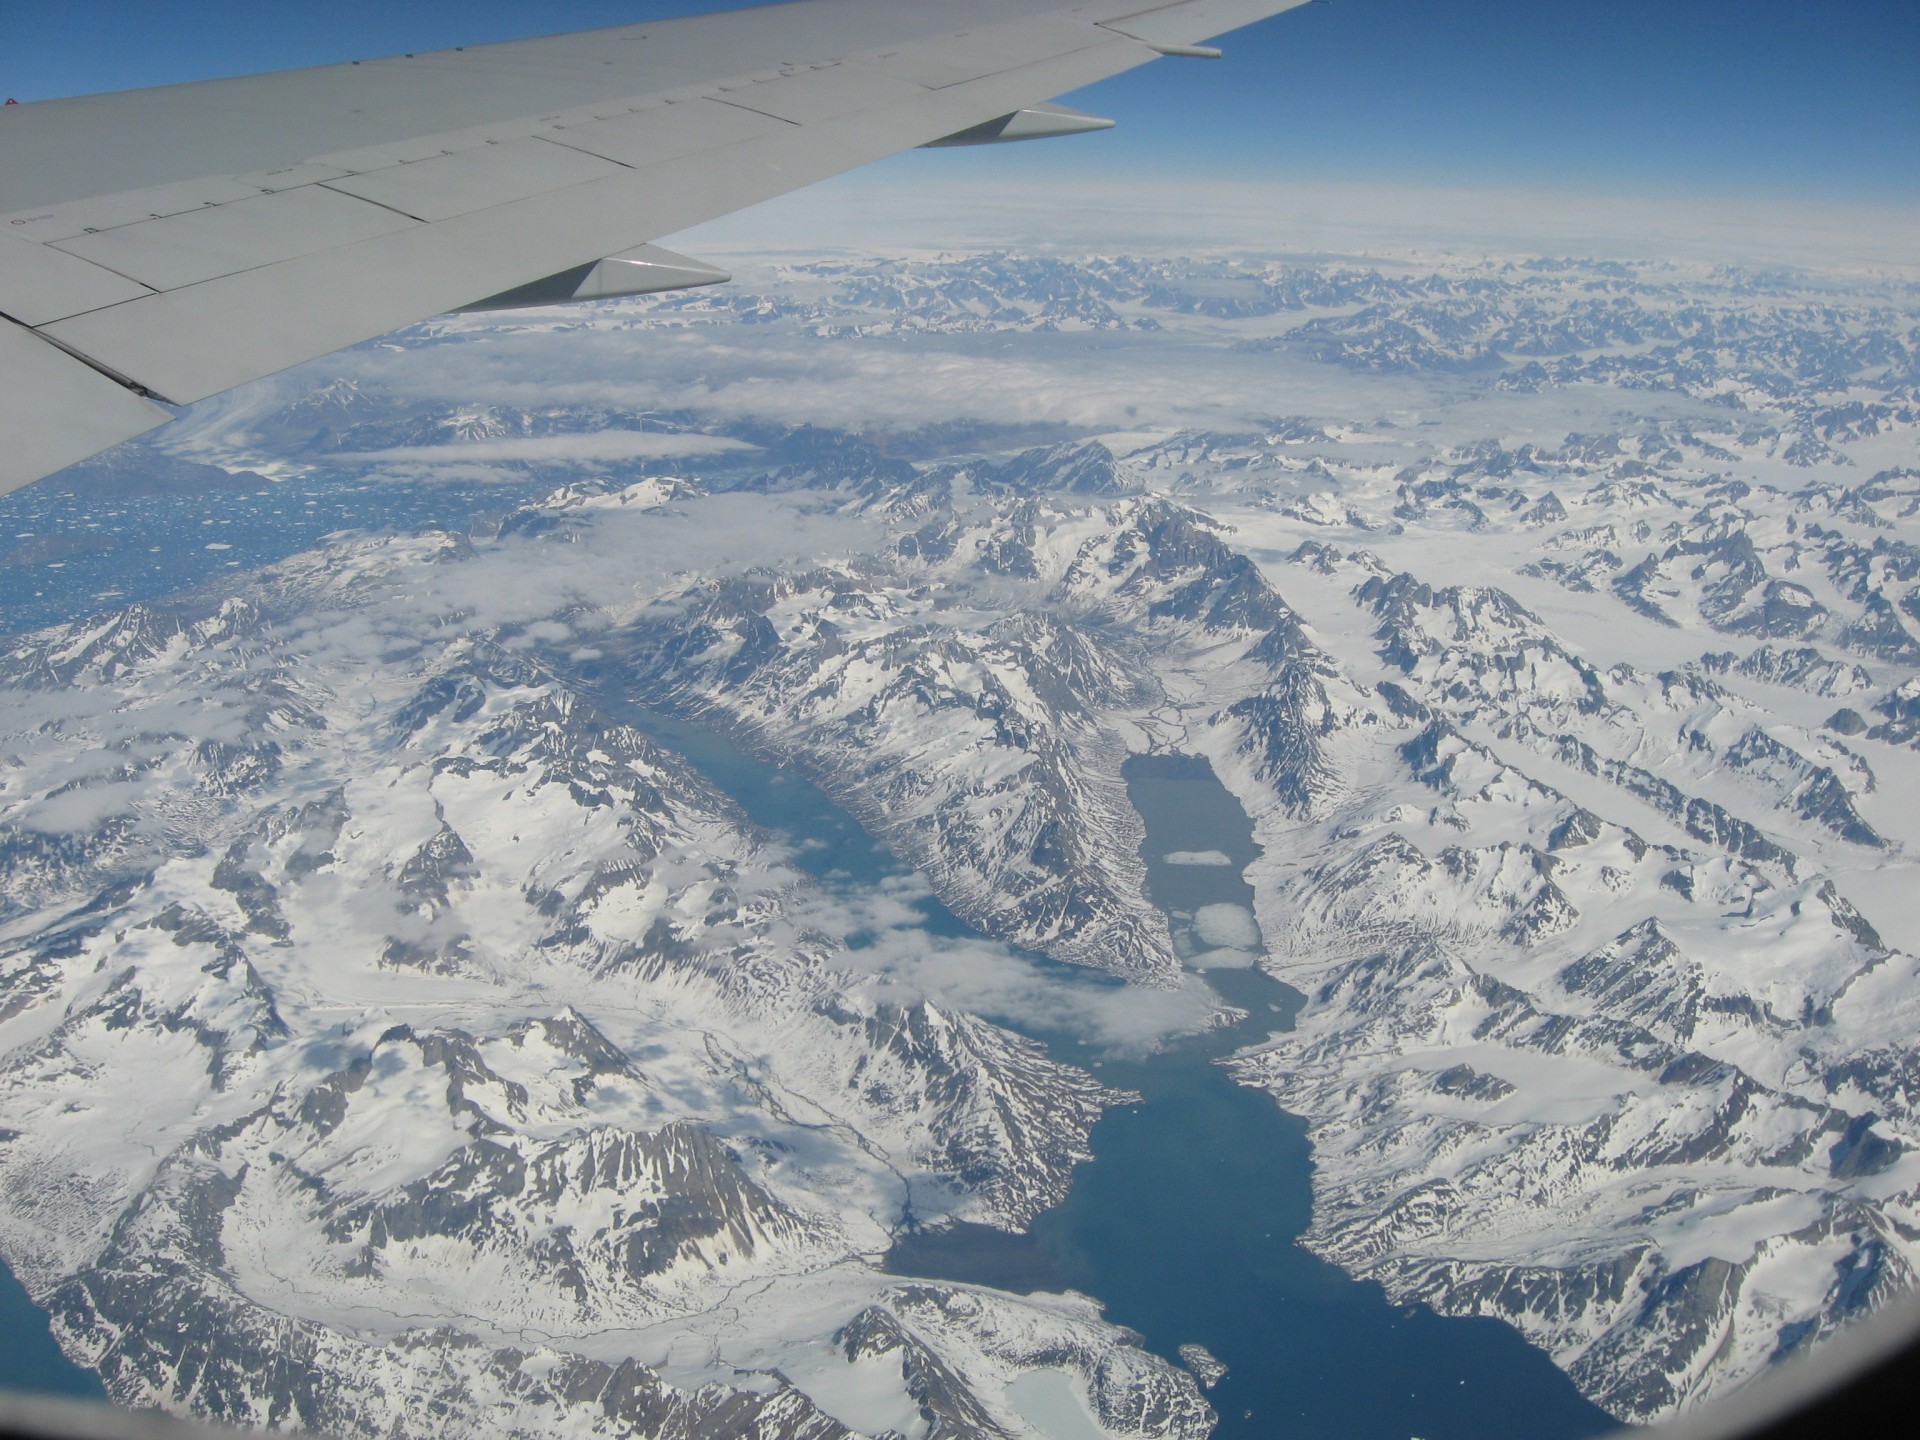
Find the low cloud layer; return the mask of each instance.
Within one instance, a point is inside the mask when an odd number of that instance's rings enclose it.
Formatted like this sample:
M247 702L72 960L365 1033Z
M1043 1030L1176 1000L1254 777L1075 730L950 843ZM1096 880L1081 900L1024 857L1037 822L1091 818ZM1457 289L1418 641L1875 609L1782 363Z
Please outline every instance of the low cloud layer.
M1364 255L1574 253L1619 258L1655 258L1920 272L1912 240L1920 219L1914 206L1824 203L1673 194L1607 195L1566 191L1427 186L1173 173L1144 177L1070 173L954 175L948 156L937 152L900 158L681 233L667 242L686 252L733 260L754 254L912 249L927 253L972 247L1232 255L1278 253Z
M706 456L755 448L741 441L700 434L613 429L599 431L538 436L518 436L430 445L401 446L375 451L352 452L339 456L342 460L372 462L494 463L509 462L549 464Z
M922 1000L979 1014L1022 1030L1067 1037L1095 1050L1141 1052L1174 1035L1201 1030L1220 1007L1217 997L1197 976L1188 975L1173 989L1116 984L1110 977L1051 962L1037 962L1003 944L980 936L944 936L929 931L921 905L933 892L918 874L892 878L872 886L821 887L796 907L795 919L837 932L866 935L867 944L839 953L835 963L868 975L875 996L900 1004Z

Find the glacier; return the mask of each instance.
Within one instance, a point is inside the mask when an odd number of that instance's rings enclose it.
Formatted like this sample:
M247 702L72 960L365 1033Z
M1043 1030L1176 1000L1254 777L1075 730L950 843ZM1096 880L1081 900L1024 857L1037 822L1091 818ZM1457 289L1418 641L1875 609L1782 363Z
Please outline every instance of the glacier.
M10 506L26 531L147 465L174 525L249 562L194 591L100 608L81 585L112 551L14 541L12 573L73 586L72 620L12 636L0 652L0 1253L119 1402L343 1432L1030 1435L1082 1420L1113 1435L1205 1435L1210 1365L1154 1355L1086 1298L901 1280L878 1269L902 1213L1020 1230L1065 1194L1099 1115L1127 1097L982 1014L1014 947L1118 979L1133 1011L1088 1018L1138 1042L1211 1021L1147 879L1122 768L1136 754L1202 755L1253 820L1252 914L1196 916L1195 928L1306 995L1297 1023L1225 1063L1307 1125L1315 1155L1312 1250L1405 1303L1510 1323L1611 1415L1643 1422L1691 1409L1912 1288L1920 1241L1912 806L1920 774L1920 308L1910 280L1583 260L1060 259L998 254L763 266L733 292L420 326L389 343L437 357L436 379L402 388L378 346L260 387ZM942 946L910 934L900 899L852 902L811 877L698 770L631 720L634 706L707 726L827 791L986 939ZM364 487L369 529L284 542L244 498L329 483ZM382 493L491 474L507 501L464 527L380 528ZM563 347L586 344L608 373L544 383ZM200 528L207 482L212 466L231 525Z

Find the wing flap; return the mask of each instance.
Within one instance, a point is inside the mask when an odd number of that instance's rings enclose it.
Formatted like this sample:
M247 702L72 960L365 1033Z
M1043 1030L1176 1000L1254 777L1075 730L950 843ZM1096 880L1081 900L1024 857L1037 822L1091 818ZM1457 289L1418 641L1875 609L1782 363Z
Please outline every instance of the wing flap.
M257 171L235 177L242 183L262 193L274 193L311 184L343 177L353 172L346 168L315 161L310 161L271 170Z
M52 246L158 290L172 290L419 225L418 220L361 199L314 185L75 237Z
M366 174L475 150L487 145L524 140L542 129L542 122L521 118L444 132L415 136L318 156L311 162L337 168L342 174Z
M170 413L68 355L23 326L0 319L0 373L7 380L0 388L0 495L163 424L172 418Z
M0 231L0 314L27 325L41 325L73 315L150 294L150 289L109 270L46 245L21 240Z
M27 214L8 216L8 232L20 238L53 244L77 236L252 198L263 190L237 177L212 176L193 180L76 201Z
M731 104L798 125L809 125L856 111L907 103L925 93L925 87L852 64L836 64L741 85L722 86L717 98Z
M632 114L554 129L546 139L631 167L643 167L781 132L792 123L705 96L661 104Z
M491 207L622 174L629 167L538 137L524 140L501 142L326 182L326 188L372 202L424 222L442 221Z
M36 455L81 459L76 434L116 441L158 422L137 391L187 403L419 320L592 266L673 232L917 145L964 134L1155 58L1157 53L1301 4L1305 0L1187 0L1155 6L1127 0L801 0L788 4L540 40L17 107L0 116L0 236L0 313L41 329L9 339L0 392L92 396L91 415ZM15 375L19 366L51 368L29 385ZM8 399L9 424L35 413Z
M562 191L408 229L81 315L47 326L49 335L182 404L523 284L529 275L550 275L627 250L698 223L1124 71L1152 54L1134 42L1113 37L1077 52L936 92L922 91L910 102L803 126L771 121L777 131L714 151L703 151Z

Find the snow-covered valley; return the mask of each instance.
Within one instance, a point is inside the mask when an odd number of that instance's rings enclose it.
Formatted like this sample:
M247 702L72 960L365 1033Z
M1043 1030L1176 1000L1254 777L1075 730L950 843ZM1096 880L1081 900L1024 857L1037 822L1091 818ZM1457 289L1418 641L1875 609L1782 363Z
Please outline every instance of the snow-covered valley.
M1613 1416L1646 1421L1721 1393L1910 1287L1920 1248L1920 1009L1910 857L1920 838L1920 469L1914 468L1917 302L1910 286L1574 262L1381 266L986 258L777 269L737 294L424 327L396 341L443 392L398 388L390 350L369 350L184 421L159 442L223 474L405 476L497 466L543 495L467 532L344 533L212 586L13 637L0 660L0 1253L117 1401L344 1432L1025 1435L1064 1394L1107 1434L1197 1437L1214 1424L1200 1374L1147 1349L1083 1298L897 1280L879 1269L903 1212L1019 1230L1061 1199L1116 1088L984 1016L1058 1007L1099 1047L1131 1049L1219 1017L1146 883L1122 765L1143 752L1204 756L1253 821L1252 912L1193 925L1306 996L1295 1026L1230 1059L1230 1074L1306 1122L1315 1155L1311 1249L1402 1302L1509 1322ZM636 704L696 723L815 782L919 875L852 893L817 881L694 766L627 718ZM803 361L870 383L873 425L807 425L743 406L728 366L777 378ZM536 375L567 347L660 358L627 400L465 395L484 371ZM1020 955L1032 951L1126 981L1061 997ZM1015 411L985 341L1023 345L1031 403ZM916 924L922 883L979 934L941 937ZM934 373L951 387L911 426L898 413ZM705 374L705 407L648 403Z

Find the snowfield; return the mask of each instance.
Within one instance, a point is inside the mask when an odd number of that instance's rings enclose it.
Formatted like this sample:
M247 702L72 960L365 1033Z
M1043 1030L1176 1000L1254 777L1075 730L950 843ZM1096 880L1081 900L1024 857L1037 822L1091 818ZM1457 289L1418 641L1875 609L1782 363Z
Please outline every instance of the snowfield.
M1021 1228L1062 1196L1114 1091L1001 1024L1018 947L1128 982L1079 1021L1110 1044L1206 1022L1145 878L1121 764L1149 750L1203 755L1255 821L1254 909L1209 905L1192 922L1214 965L1257 963L1307 997L1295 1028L1227 1063L1308 1125L1315 1152L1313 1250L1407 1302L1510 1322L1623 1421L1673 1415L1810 1346L1914 1284L1920 1213L1920 890L1920 297L1905 283L1577 261L1294 263L989 256L767 268L734 291L597 308L561 334L551 314L435 322L394 342L441 359L431 395L393 387L390 355L364 351L159 437L199 463L416 480L442 466L507 467L550 493L472 531L344 534L187 597L134 603L7 641L0 672L0 1252L117 1401L354 1435L655 1434L1203 1437L1218 1361L1154 1356L1088 1299L899 1280L878 1267L905 1213ZM699 724L818 783L984 938L930 938L902 896L815 882L697 768L634 724L635 705ZM743 395L805 362L869 393L873 424L814 427ZM586 340L592 364L646 365L624 402L599 380L526 404L539 376ZM1012 412L985 336L1031 369Z

